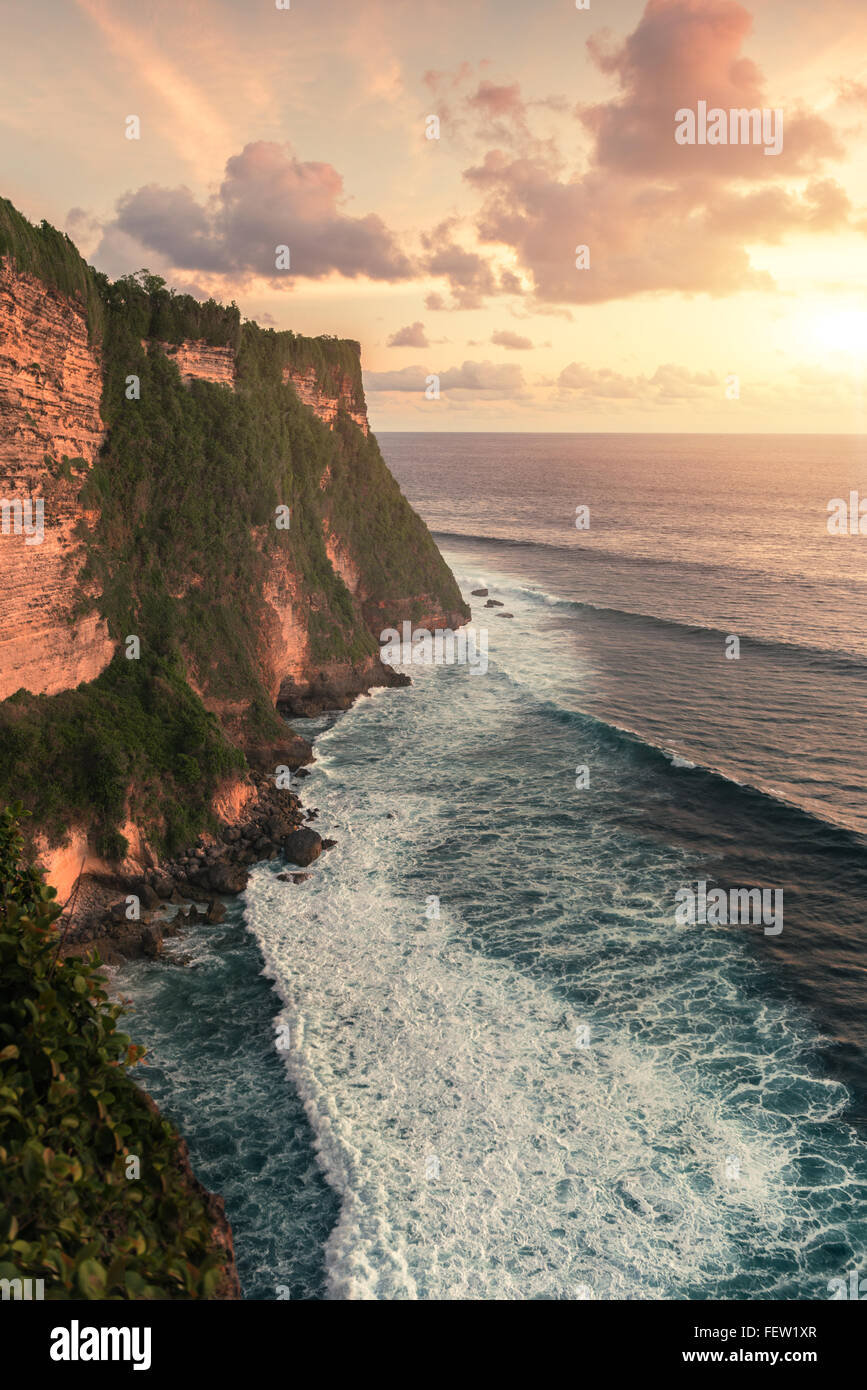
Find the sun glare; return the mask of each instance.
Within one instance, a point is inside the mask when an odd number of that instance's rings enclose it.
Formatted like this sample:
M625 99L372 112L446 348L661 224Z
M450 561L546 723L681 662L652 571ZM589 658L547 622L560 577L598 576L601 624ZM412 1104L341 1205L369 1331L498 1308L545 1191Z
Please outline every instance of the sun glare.
M867 355L867 312L856 309L849 309L819 316L813 322L813 336L815 344L827 350L844 352L855 355Z

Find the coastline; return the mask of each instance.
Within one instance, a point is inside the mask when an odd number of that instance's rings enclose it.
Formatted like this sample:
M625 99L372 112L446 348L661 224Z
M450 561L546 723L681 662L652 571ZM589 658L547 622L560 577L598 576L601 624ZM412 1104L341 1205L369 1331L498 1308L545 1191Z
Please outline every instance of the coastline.
M156 859L154 865L139 872L91 873L81 877L83 887L66 924L62 954L71 954L84 945L98 950L105 965L114 965L125 959L159 956L164 938L176 935L185 923L204 922L215 924L223 920L225 899L244 892L252 864L275 858L282 852L302 869L332 844L309 827L316 813L305 812L296 792L276 786L264 773L251 773L253 794L236 821L227 823L218 834L204 832L193 845L172 858ZM293 770L292 777L304 776L303 768ZM139 900L130 907L130 898Z
M60 952L65 957L95 951L104 967L115 968L135 959L159 960L165 940L178 937L190 924L205 923L216 926L226 918L226 900L244 893L251 866L285 855L288 864L309 865L334 843L308 828L317 812L305 812L296 792L276 787L265 774L251 774L256 793L238 823L224 827L223 838L202 835L192 848L140 874L88 875L81 913L66 930ZM194 1170L186 1138L172 1121L176 1136L177 1162L182 1185L204 1201L212 1224L213 1248L224 1255L223 1274L212 1298L224 1302L244 1299L235 1255L234 1236L223 1194L207 1189ZM118 893L133 894L143 903L138 921L128 921L125 914L128 897L118 899ZM150 1093L135 1081L145 1103L155 1116L165 1118ZM306 874L289 872L283 877L302 882Z
M164 942L181 937L189 926L206 925L217 929L226 919L229 903L242 900L253 867L282 859L286 868L277 876L287 883L302 883L310 876L304 870L337 843L313 829L319 811L305 807L297 788L309 774L307 762L314 762L312 747L304 740L305 763L291 768L291 788L275 787L274 776L249 769L252 794L238 813L218 834L205 834L176 856L163 858L138 873L90 873L82 876L72 923L67 927L60 953L65 956L94 951L112 974L131 961L161 963ZM235 1254L235 1239L223 1194L206 1186L195 1171L183 1127L172 1120L183 1184L205 1200L213 1225L214 1248L227 1256L223 1276L213 1298L217 1300L244 1300ZM293 711L294 717L314 718L328 712L338 717L354 706L362 694L371 695L412 684L408 676L388 670L389 679L353 692L324 689ZM126 920L125 908L131 894L141 902L139 920ZM137 1081L137 1085L150 1110L166 1119L153 1096ZM176 955L171 963L185 968L189 961ZM262 956L263 968L267 974L267 960Z

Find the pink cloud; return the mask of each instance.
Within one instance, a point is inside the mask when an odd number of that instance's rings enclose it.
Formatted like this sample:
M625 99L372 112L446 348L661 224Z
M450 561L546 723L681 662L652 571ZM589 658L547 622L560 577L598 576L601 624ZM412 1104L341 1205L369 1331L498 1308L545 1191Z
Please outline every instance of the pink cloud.
M215 195L200 202L188 187L167 188L151 183L119 199L116 218L105 230L99 255L110 252L118 237L130 239L146 251L153 251L174 268L222 274L242 280L254 274L285 282L291 276L275 266L277 246L289 246L292 277L318 279L335 271L347 277L365 276L375 280L396 281L411 277L412 265L381 218L375 214L352 218L343 211L343 177L328 163L298 161L288 146L262 141L249 144L226 162L225 177Z
M784 109L784 146L772 174L813 171L824 160L842 153L831 128L821 117L798 111L778 96L769 100L760 68L740 51L752 30L752 16L735 0L650 0L636 28L622 44L611 46L591 37L587 48L600 70L618 80L620 94L615 100L578 108L579 118L595 139L595 165L645 178L650 174L701 175L708 178L768 178L768 158L760 146L743 144L720 146L679 145L674 141L675 113L679 108L695 109L699 99L721 109L777 107Z
M511 350L528 350L533 348L532 340L509 330L500 330L494 332L491 337L492 344Z
M482 159L463 171L466 182L483 196L475 227L482 243L510 247L538 305L600 302L653 292L711 293L774 289L770 275L753 267L746 247L753 242L775 243L794 233L832 230L848 225L852 206L840 183L814 173L824 160L841 152L831 127L820 116L787 111L782 154L768 158L761 146L685 146L675 142L675 112L703 100L726 109L769 105L761 72L741 50L753 21L737 0L650 0L634 31L621 43L591 37L589 47L598 67L617 81L618 91L609 101L578 109L579 122L594 137L587 167L567 175L561 153L532 140L525 150L487 149ZM520 100L514 87L492 88L491 101L508 110ZM589 267L576 265L578 246L589 246Z
M401 347L426 348L430 346L423 323L419 320L412 324L401 328L391 335L388 341L388 346L394 348Z

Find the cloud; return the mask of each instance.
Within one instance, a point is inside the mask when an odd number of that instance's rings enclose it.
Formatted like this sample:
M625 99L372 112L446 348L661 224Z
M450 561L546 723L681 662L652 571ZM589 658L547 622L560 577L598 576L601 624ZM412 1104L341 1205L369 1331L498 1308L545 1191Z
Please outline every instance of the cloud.
M533 340L508 330L502 330L493 332L491 339L492 344L512 350L527 350L533 347Z
M778 98L769 101L760 69L741 50L752 29L752 16L735 0L650 0L636 28L622 44L611 46L595 36L587 40L590 56L602 72L617 79L621 93L615 100L577 108L581 121L595 138L595 166L640 176L701 174L704 178L769 178L768 158L760 146L744 144L708 147L679 145L674 141L675 113L680 108L696 109L699 99L721 109L779 107L784 109L784 146L772 173L812 172L824 160L842 153L831 128L823 118L796 110Z
M526 393L522 369L517 365L467 360L460 365L435 373L428 368L419 365L407 367L398 371L364 372L365 390L369 392L395 392L424 393L431 375L438 375L440 392L455 394L458 398L477 397L484 399L522 398Z
M373 371L365 370L363 374L365 392L389 391L412 392L424 392L427 384L426 379L429 374L426 368L419 366L409 366L398 370L382 371Z
M736 194L730 203L716 195L710 208L711 190L685 181L672 187L639 184L592 172L573 182L563 182L534 161L505 161L492 152L482 165L465 173L471 183L487 192L477 221L481 240L508 245L514 252L538 299L543 303L593 303L658 291L726 293L735 289L772 289L774 284L768 273L755 271L742 244L719 220L721 212L732 220L740 202ZM589 246L589 268L578 268L577 246Z
M118 202L114 221L105 230L97 260L116 250L119 235L160 256L165 264L177 269L225 275L239 282L256 275L281 282L298 277L318 279L335 272L350 278L361 276L383 281L400 281L413 275L411 264L378 214L350 218L343 210L343 178L330 164L298 161L288 146L262 141L246 145L241 153L230 158L217 193L200 202L188 187L166 188L152 183L125 195ZM275 263L277 246L289 246L291 270L278 270Z
M84 209L78 207L74 207L68 212L64 226L67 235L72 239L82 256L89 259L100 242L102 232L102 227L98 217Z
M463 247L456 239L455 230L459 224L459 218L446 218L430 232L422 232L421 239L426 255L423 261L423 268L428 274L441 276L447 279L452 293L452 303L447 303L439 293L428 294L425 306L432 311L448 308L454 310L470 310L482 308L487 298L497 294L521 295L525 290L520 278L513 270L496 268L485 254Z
M563 96L553 95L528 100L524 98L519 81L497 83L479 75L491 66L489 60L484 60L475 68L466 61L452 72L428 71L424 80L436 102L436 109L453 145L468 147L468 141L496 141L499 145L543 148L550 143L534 135L530 123L531 113L546 110L562 114L569 110L569 104Z
M709 197L707 207L709 217L720 232L733 234L744 240L754 240L769 244L780 242L790 229L833 230L845 223L852 209L852 205L842 186L831 178L809 180L801 194L794 194L776 185L742 194L733 192L721 198Z
M422 243L427 253L423 268L431 275L443 276L448 280L454 299L453 307L464 309L481 308L485 297L494 294L497 288L497 280L489 261L477 252L468 250L458 244L453 234L458 219L451 218L443 221L429 233L422 233Z
M858 81L847 79L840 79L837 84L840 101L860 106L867 105L867 84Z
M494 392L510 394L523 388L524 382L522 369L518 365L493 363L489 361L478 362L466 360L461 367L450 369L441 375L441 389L450 391L459 390L470 390L474 392Z
M599 401L623 401L668 404L723 396L723 387L718 377L712 372L693 372L686 368L673 364L666 364L657 368L652 376L627 376L608 368L593 368L581 363L572 362L561 371L557 383L561 392L586 400Z
M830 231L850 225L851 203L841 184L816 172L824 160L841 153L831 127L822 118L786 109L783 154L770 158L757 146L681 146L674 139L676 109L704 100L724 108L769 105L761 73L741 48L752 26L749 14L736 0L649 0L641 20L621 44L595 36L587 42L597 67L617 81L618 91L609 101L576 108L579 123L594 139L583 171L567 174L562 157L536 144L525 151L489 150L463 173L466 182L482 196L475 225L481 244L508 248L514 257L523 293L540 306L601 302L658 292L726 294L742 290L774 290L772 276L753 267L748 248L751 243L775 244L798 232ZM496 101L507 110L519 99L512 88L497 89ZM577 265L578 246L589 246L589 268Z
M475 92L469 99L469 106L483 110L488 117L515 116L524 117L525 107L520 95L520 84L516 82L510 85L497 85L485 79L479 85Z
M423 323L419 320L412 324L398 329L388 340L388 347L399 347L426 348L430 346Z

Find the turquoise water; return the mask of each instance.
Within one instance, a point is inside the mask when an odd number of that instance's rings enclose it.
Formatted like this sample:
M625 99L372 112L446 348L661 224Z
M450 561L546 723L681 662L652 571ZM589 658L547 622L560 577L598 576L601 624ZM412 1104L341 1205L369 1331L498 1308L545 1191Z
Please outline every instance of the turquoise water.
M812 666L809 703L798 712L796 675L787 687L770 631L736 693L702 675L710 624L698 590L684 589L679 619L658 613L648 567L618 617L578 606L560 559L491 548L470 516L465 539L442 543L465 592L484 582L515 618L473 610L490 631L489 670L412 668L413 687L374 694L334 722L321 721L305 799L338 843L301 886L278 881L279 863L259 866L227 925L195 928L170 949L191 956L189 966L129 965L118 983L139 1008L130 1031L155 1049L143 1081L185 1130L202 1180L226 1196L246 1296L256 1298L827 1299L828 1281L861 1266L867 1187L861 950L864 853L856 794L817 789L782 736L758 731L756 683L804 722L810 716L833 742L832 710L852 670ZM785 930L774 940L754 927L675 926L674 893L700 877L724 884L782 884L786 895ZM667 702L658 698L672 641L680 675ZM575 787L577 765L590 768L590 787ZM774 758L773 786L757 774ZM700 636L678 632L701 619Z
M159 964L140 962L128 965L114 976L115 990L135 1007L127 1023L136 1040L148 1045L147 1061L136 1070L136 1078L175 1121L189 1142L194 1169L208 1188L223 1194L233 1228L237 1261L245 1298L323 1298L326 1286L322 1248L338 1214L338 1200L326 1184L317 1165L303 1108L286 1080L283 1066L274 1049L273 1019L279 1002L262 974L262 960L255 943L244 929L240 905L230 902L227 921L218 927L193 928L167 945L165 960Z

